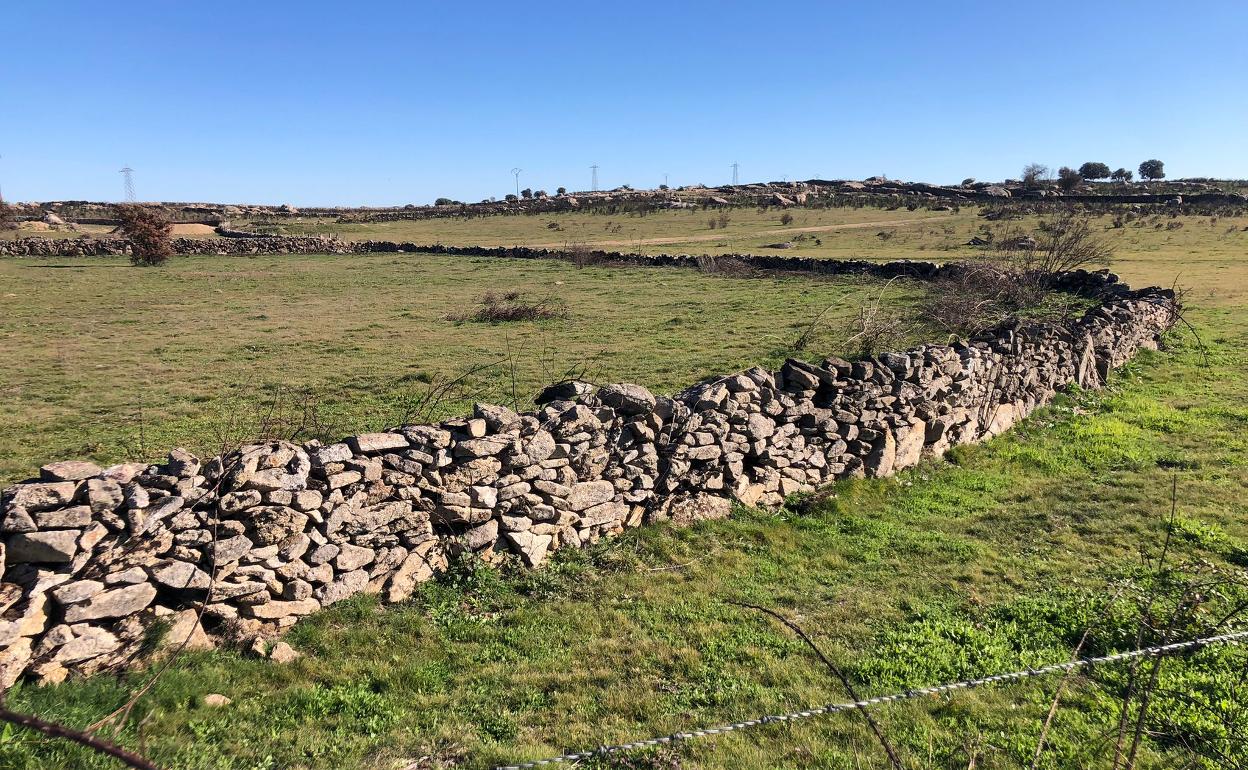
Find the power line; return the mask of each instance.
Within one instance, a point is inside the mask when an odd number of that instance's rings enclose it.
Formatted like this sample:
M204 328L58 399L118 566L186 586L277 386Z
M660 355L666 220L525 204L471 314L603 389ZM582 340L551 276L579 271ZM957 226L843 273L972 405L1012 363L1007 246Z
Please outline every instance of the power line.
M523 169L517 167L512 169L510 173L512 173L515 178L515 192L517 197L519 197L520 190L519 183L519 176Z
M731 164L732 172L732 185L735 186L739 184L739 163L735 162Z
M591 191L598 191L599 187L598 172L599 166L595 164L590 167L592 172L591 181Z
M127 166L119 171L123 175L124 181L124 186L125 202L133 204L136 200L136 195L133 180L133 176L134 170Z
M620 752L647 748L696 738L714 736L763 725L797 721L823 715L862 709L923 696L939 695L957 690L1030 678L1052 673L1069 671L1101 663L1114 663L1142 656L1169 654L1216 644L1235 644L1248 638L1248 630L1151 647L1098 657L1084 658L1046 666L922 688L850 702L835 703L780 715L770 715L748 720L617 745L604 745L592 750L566 754L546 759L510 765L496 766L495 770L526 770L558 763L588 760Z

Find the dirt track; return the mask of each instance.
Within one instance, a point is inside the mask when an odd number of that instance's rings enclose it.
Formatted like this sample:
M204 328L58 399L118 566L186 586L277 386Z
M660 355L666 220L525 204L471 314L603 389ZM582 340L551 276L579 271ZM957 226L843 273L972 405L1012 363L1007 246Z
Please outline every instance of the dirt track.
M923 217L908 219L890 220L850 223L844 224L758 230L753 232L735 233L730 236L724 233L705 235L698 235L641 239L593 241L580 244L589 247L618 247L656 245L661 245L722 240L726 237L737 238L767 236L811 232L822 232L919 223L943 219L946 217ZM525 244L534 248L559 248L567 245L567 241Z

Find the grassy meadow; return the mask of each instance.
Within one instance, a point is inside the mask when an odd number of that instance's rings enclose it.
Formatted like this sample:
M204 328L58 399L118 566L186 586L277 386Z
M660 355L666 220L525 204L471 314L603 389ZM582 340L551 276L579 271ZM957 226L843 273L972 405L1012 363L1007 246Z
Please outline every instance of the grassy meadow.
M974 206L957 211L887 210L876 208L782 209L727 209L727 227L708 226L720 213L716 210L672 210L639 215L580 214L507 216L489 218L348 224L319 220L289 220L281 228L289 233L331 233L350 240L378 239L454 245L543 245L554 248L577 244L648 253L766 253L841 258L950 260L973 257L983 252L965 244L986 229L999 233L1009 228L1027 231L1039 224L1037 216L1015 221L988 222ZM1117 253L1113 268L1134 284L1171 286L1176 280L1194 290L1192 300L1220 302L1248 301L1248 217L1215 217L1151 215L1116 228L1109 214L1092 220ZM793 249L768 251L766 245L792 241ZM793 219L788 225L780 220L786 213Z
M181 768L481 768L842 700L847 696L797 638L773 621L727 602L747 601L775 608L801 624L865 695L1066 660L1089 626L1097 631L1086 653L1131 648L1135 635L1124 587L1144 581L1163 542L1186 569L1240 571L1248 564L1248 238L1241 222L1180 217L1183 228L1104 227L1119 247L1114 269L1135 283L1186 283L1192 328L1176 330L1161 351L1140 354L1100 392L1071 392L1006 435L882 481L843 481L821 496L773 513L739 509L732 518L684 529L647 527L528 572L463 563L400 606L384 608L363 596L302 621L287 638L304 656L283 667L228 649L183 656L142 700L119 737L165 766ZM418 388L471 362L521 347L526 383L594 357L608 379L625 377L668 391L708 373L780 356L811 313L843 297L849 312L869 285L730 279L690 272L599 269L537 263L443 261L418 254L360 258L179 259L159 270L140 271L112 262L0 261L0 380L4 477L20 476L43 459L85 452L117 455L133 444L135 404L144 403L146 443L160 447L213 433L223 404L246 403L287 384L316 389L326 414L353 428L384 424L402 407L406 382ZM873 712L907 768L1029 768L1058 680L1051 677L882 707ZM1166 661L1136 768L1232 768L1248 764L1248 651L1226 646ZM882 768L888 760L859 716L844 714L767 727L588 765L601 768ZM1107 665L1069 679L1037 768L1111 768L1124 669ZM899 225L886 242L868 228L820 234L827 255L953 258L982 222L963 209L941 225ZM13 690L7 706L84 726L117 707L151 672ZM565 301L570 318L518 326L449 321L487 288L516 288ZM9 730L0 735L0 767L112 767L78 748ZM1204 598L1212 617L1248 598L1231 587ZM486 229L524 222L505 218L455 224ZM233 699L222 709L203 704L209 692ZM110 443L93 449L80 443L101 435Z
M855 279L822 280L729 278L687 270L585 267L552 261L469 259L415 254L361 256L178 257L159 269L135 269L122 258L0 259L0 483L26 478L51 459L85 457L108 463L130 458L155 458L174 445L208 453L273 421L296 426L308 420L302 436L329 439L415 420L460 415L476 400L528 405L541 387L576 372L596 381L635 381L659 392L672 393L709 375L782 360L815 317L830 307L819 328L833 330L878 293L881 284ZM485 292L519 291L564 317L497 325L467 320ZM435 403L420 404L421 398L469 371L473 374ZM919 290L894 284L885 295L885 302L905 302ZM805 355L834 352L814 343Z

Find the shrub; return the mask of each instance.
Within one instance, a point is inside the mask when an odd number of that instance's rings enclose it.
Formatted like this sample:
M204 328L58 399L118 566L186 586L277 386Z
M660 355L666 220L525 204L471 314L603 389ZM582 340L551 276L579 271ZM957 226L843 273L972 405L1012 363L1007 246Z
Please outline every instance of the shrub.
M1021 311L1040 306L1058 273L1110 262L1113 248L1093 234L1089 218L1067 213L1055 220L1041 223L1039 238L1008 232L996 238L989 256L980 261L961 263L930 284L928 293L916 310L925 322L952 335L966 337L973 336L1015 316Z
M162 264L172 255L171 225L161 210L133 204L123 204L116 207L122 233L128 238L132 245L131 263L135 265L150 266Z
M567 191L566 187L561 186L557 188L556 194L559 196L567 195Z
M522 198L527 199L531 199L533 196L533 192L531 188L524 188L520 194Z
M0 231L16 229L17 225L12 208L7 202L0 200Z
M548 298L537 300L530 299L523 293L515 290L501 293L487 292L478 299L478 308L470 314L453 316L451 320L469 320L487 323L499 323L540 320L552 318L563 318L567 316L566 311L553 300Z
M1061 190L1069 192L1078 187L1083 180L1080 174L1073 169L1066 167L1061 167L1058 172L1058 185Z
M505 197L505 201L510 202L514 202L518 200L518 197L514 194L507 194Z
M794 220L793 216L786 212L781 216L780 220L781 224L786 226L792 224Z
M1125 183L1130 182L1133 180L1134 175L1132 171L1120 167L1120 168L1112 172L1111 177L1114 181Z
M435 205L440 206L451 205L455 204L455 201L449 198L444 197L440 197L435 200Z
M1151 159L1141 163L1138 168L1139 175L1142 179L1150 181L1165 179L1164 164L1161 160Z

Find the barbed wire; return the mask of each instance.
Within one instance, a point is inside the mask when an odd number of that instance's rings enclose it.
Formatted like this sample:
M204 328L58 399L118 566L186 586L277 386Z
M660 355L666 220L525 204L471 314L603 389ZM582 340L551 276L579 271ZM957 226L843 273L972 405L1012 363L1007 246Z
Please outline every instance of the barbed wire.
M1142 656L1169 654L1217 644L1234 644L1248 639L1248 629L1204 638L1149 647L1103 656L1081 658L1040 667L920 688L855 701L830 704L805 710L763 717L617 745L605 745L592 749L534 761L496 766L494 770L527 770L554 764L592 759L616 753L670 744L697 738L716 736L768 724L786 723L840 712L865 709L875 706L926 696L942 694L958 690L1064 672L1102 663L1114 663Z

